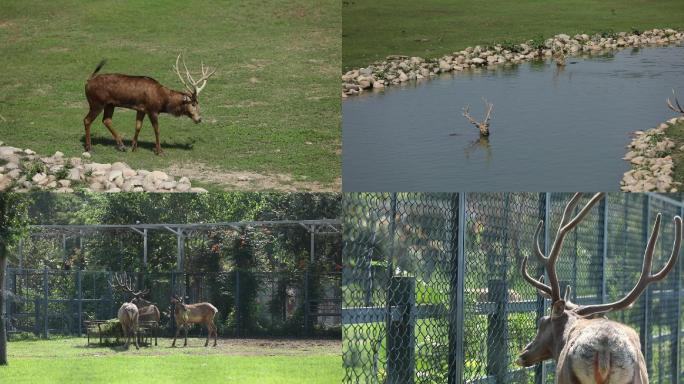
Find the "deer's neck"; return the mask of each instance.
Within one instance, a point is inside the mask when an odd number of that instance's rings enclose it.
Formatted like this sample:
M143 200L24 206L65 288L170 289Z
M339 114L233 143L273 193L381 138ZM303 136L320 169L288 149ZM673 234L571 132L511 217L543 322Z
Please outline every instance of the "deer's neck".
M557 361L562 352L571 336L573 329L577 324L578 318L572 314L567 314L564 322L554 323L553 334L554 341L553 350L553 355L555 360Z
M184 103L183 100L184 96L187 96L184 93L166 88L165 90L167 94L166 97L166 104L164 107L163 112L176 116L182 115L182 107Z

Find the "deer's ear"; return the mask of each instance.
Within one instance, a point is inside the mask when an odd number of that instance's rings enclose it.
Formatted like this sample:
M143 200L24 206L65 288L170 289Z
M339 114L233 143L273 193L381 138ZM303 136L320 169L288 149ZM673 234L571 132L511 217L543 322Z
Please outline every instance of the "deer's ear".
M557 318L563 315L565 311L566 307L566 304L564 300L558 300L552 304L552 308L551 315L552 318Z
M189 103L191 102L191 98L188 96L184 94L183 97L183 102L185 103Z

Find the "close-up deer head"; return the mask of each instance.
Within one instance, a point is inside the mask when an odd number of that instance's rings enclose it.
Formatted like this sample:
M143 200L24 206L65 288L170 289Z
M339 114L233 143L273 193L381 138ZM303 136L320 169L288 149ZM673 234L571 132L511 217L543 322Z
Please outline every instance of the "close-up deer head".
M565 236L583 220L594 205L604 197L603 193L595 194L576 216L571 217L581 197L579 193L573 196L566 206L554 241L546 257L538 241L544 224L542 220L535 231L533 251L544 267L548 278L548 285L542 278L534 279L527 271L527 256L522 259L521 272L524 279L536 288L541 295L551 300L551 313L540 320L536 336L519 355L518 364L526 367L534 365L548 359L555 359L557 383L648 383L645 360L642 354L638 334L630 327L607 319L604 314L629 308L650 284L664 279L676 264L682 239L682 218L674 216L675 234L671 255L663 268L655 274L651 273L653 256L661 225L661 214L657 215L645 252L641 274L634 288L621 299L613 302L593 305L577 305L569 301L569 286L562 298L556 267Z
M195 80L186 65L182 53L179 54L173 67L180 81L188 92L183 99L183 104L182 113L190 118L196 123L200 123L202 119L201 119L199 103L198 97L201 91L205 88L207 81L216 71L216 69L205 68L203 62L201 64L201 75L199 79ZM179 61L182 61L185 74L185 80L179 68Z
M469 104L464 108L462 114L465 118L479 129L480 135L485 136L489 136L489 131L491 115L493 108L493 104L488 102L483 98L484 103L487 110L485 116L484 121L480 122L472 118L469 112Z

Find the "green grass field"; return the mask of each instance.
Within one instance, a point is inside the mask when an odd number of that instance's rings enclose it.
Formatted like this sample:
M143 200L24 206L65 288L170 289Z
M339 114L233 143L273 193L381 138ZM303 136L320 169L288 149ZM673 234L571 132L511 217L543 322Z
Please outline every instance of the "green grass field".
M366 1L343 0L343 69L363 67L390 54L415 55L429 58L438 56L478 44L488 44L500 42L518 43L530 39L564 33L616 31L628 31L633 28L644 29L659 27L684 28L684 4L679 0L602 0L522 0L518 1L502 0L423 0L418 2L383 0Z
M95 1L61 0L49 1L5 0L0 3L0 67L4 68L0 81L0 141L47 155L59 151L74 157L83 153L83 119L88 110L84 92L85 81L102 58L109 59L101 73L121 73L151 76L170 88L180 90L182 86L171 68L179 51L186 53L189 68L199 71L200 60L219 69L199 97L204 122L196 126L188 117L176 118L165 114L160 117L161 143L166 155L160 158L153 153L154 133L146 118L139 141L141 148L136 152L118 153L111 136L101 122L102 114L93 125L93 161L102 162L124 161L136 168L164 170L212 185L217 189L229 189L236 176L245 175L261 181L253 188L329 190L339 188L341 143L339 89L341 16L339 3L334 0L268 0L187 2L179 0L163 1ZM113 117L114 126L128 147L133 136L135 113L118 108Z
M330 383L341 382L342 370L340 357L341 349L339 341L313 340L220 340L217 348L203 348L204 340L189 339L187 348L169 348L172 339L160 339L157 347L144 347L137 352L133 346L127 351L122 346L108 347L86 346L86 338L68 338L66 339L9 342L8 346L9 356L9 366L0 368L0 382L33 384L62 382L67 383Z
M684 145L684 124L680 123L667 128L666 136L675 142L675 147L673 151L672 156L674 163L673 175L672 175L674 182L684 182L684 153L681 149ZM681 190L681 186L677 188Z

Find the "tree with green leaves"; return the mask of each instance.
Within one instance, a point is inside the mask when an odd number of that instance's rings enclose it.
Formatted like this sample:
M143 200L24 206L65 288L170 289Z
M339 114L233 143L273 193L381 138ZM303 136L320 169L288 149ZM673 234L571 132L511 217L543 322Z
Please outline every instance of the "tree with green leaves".
M29 221L28 209L29 203L29 199L28 195L9 193L0 193L0 365L7 365L7 341L6 336L5 301L6 293L4 289L5 285L5 271L7 263L8 252L8 248L14 245L21 238L25 236L28 231Z

